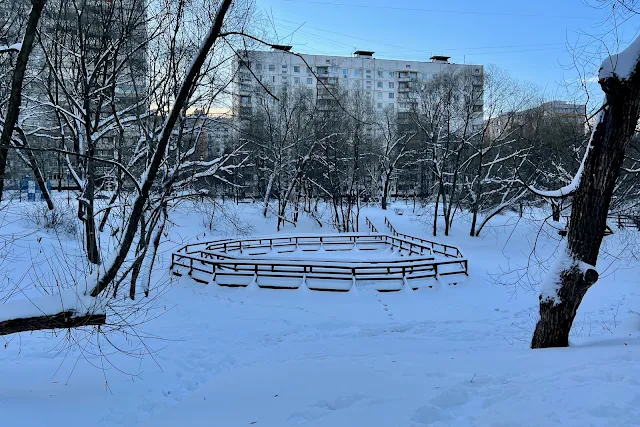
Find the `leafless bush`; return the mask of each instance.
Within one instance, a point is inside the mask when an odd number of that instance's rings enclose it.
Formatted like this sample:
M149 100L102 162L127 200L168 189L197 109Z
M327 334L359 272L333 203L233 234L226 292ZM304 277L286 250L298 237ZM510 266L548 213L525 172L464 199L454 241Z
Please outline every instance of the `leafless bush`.
M79 235L79 222L72 207L59 204L55 209L51 210L44 204L37 204L27 210L27 217L29 221L42 229L75 237Z

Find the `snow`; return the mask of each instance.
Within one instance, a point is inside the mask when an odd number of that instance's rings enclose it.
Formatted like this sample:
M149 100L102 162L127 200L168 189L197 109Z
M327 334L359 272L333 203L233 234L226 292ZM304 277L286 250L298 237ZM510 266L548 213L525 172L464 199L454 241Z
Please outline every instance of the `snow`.
M589 141L589 143L577 172L569 184L557 190L547 191L537 189L531 186L527 187L536 194L543 197L556 198L564 197L570 195L576 191L580 184L584 170L588 155L592 147L593 132ZM600 121L603 116L603 112L601 112L598 119ZM597 126L594 126L594 133Z
M561 299L558 293L561 284L560 273L563 271L569 270L572 268L576 268L584 274L591 269L596 270L596 267L587 263L577 259L569 253L565 245L563 244L561 249L557 253L556 257L543 282L540 289L540 296L543 300L552 301L556 304L561 304Z
M634 71L640 56L640 36L638 36L627 48L617 54L611 55L604 60L599 71L599 80L603 80L612 77L616 77L622 80L628 79Z
M560 251L548 272L546 277L541 286L540 292L540 296L543 301L553 301L556 305L562 303L558 293L561 284L560 273L570 268L574 261L564 247L564 249Z
M100 426L266 426L270 427L437 426L635 426L640 415L637 354L640 349L640 292L636 286L640 263L631 255L638 250L637 231L625 228L606 238L598 265L600 280L586 295L574 323L570 349L530 350L529 346L538 307L539 284L546 275L549 264L563 248L556 229L542 223L549 213L541 210L526 211L524 219L509 211L492 219L480 238L468 237L469 217L458 214L450 237L430 236L430 209L412 211L411 205L395 204L386 212L368 206L361 211L362 231L366 215L379 225L386 214L398 231L460 247L469 260L470 279L456 286L437 281L432 288L383 294L366 289L341 293L316 292L308 289L286 290L222 288L168 275L172 252L188 243L275 233L276 217L262 218L263 203L235 205L226 201L224 210L233 216L233 222L217 217L214 232L205 227L198 206L186 205L172 210L171 224L159 252L150 298L141 300L146 317L128 320L134 327L126 334L106 333L117 350L98 335L35 333L4 337L0 347L0 411L3 425L46 425L52 427ZM0 260L11 265L1 270L17 280L34 264L30 279L42 278L51 266L44 261L61 249L72 255L77 241L35 227L19 218L29 203L24 202L0 213L1 232L20 239ZM283 233L333 233L329 226L318 227L314 220L304 217L296 228L287 223ZM393 207L403 208L404 216L394 214ZM107 309L107 322L114 321L114 314ZM521 272L529 264L529 275ZM100 238L107 241L108 230ZM535 243L536 256L530 256Z
M96 299L89 296L82 295L74 290L67 289L51 295L12 300L0 305L0 322L8 320L58 314L62 312L71 311L78 315L91 314L105 314L105 309L96 303Z
M15 44L0 46L0 53L12 52L18 52L20 51L22 47L22 43L13 43Z

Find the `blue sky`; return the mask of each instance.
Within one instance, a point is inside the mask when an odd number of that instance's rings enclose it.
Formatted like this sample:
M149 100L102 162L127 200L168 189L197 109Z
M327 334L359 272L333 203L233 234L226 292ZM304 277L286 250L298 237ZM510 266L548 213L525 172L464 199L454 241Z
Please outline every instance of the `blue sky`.
M296 52L345 55L351 54L355 48L376 51L376 57L419 60L427 60L433 53L451 56L454 62L465 63L495 64L507 70L518 79L539 85L549 97L566 97L562 83L575 81L579 76L572 67L572 54L566 43L588 46L588 52L603 56L607 48L593 37L605 34L606 44L609 49L616 49L616 33L610 31L613 23L607 20L610 11L588 6L597 4L597 0L486 0L480 1L454 0L256 0L259 9L271 17L281 43L292 43ZM633 18L619 26L617 37L622 47L636 36L639 18ZM588 67L590 76L597 75L597 65ZM603 58L599 57L594 60L598 65Z

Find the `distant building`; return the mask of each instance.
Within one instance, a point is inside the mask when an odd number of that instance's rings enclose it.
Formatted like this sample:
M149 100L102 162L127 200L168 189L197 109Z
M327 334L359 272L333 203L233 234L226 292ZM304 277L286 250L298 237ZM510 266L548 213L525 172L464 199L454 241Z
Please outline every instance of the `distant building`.
M496 139L510 130L522 126L528 122L531 126L535 127L537 122L543 120L553 119L570 126L578 133L586 131L586 105L582 104L576 104L558 100L545 102L536 107L521 111L504 113L494 118L488 120L485 137L489 139Z
M185 123L184 128L185 134L186 146L191 146L191 142L197 139L197 148L193 155L191 160L199 160L206 161L222 156L229 145L229 141L232 136L233 123L231 117L223 116L211 116L198 111L185 117Z

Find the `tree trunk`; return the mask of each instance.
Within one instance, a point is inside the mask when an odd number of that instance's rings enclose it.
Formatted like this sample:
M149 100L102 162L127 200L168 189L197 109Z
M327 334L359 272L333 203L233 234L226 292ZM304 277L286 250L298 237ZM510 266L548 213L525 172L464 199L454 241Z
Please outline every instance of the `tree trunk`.
M9 101L0 140L0 202L2 199L8 153L8 147L10 146L15 126L19 116L22 97L22 88L29 57L32 51L38 23L47 0L32 0L32 6L20 51L17 56L16 65L13 73Z
M26 318L13 319L0 322L0 336L22 332L31 331L53 329L73 328L85 326L91 326L102 325L106 323L106 314L89 314L78 316L72 311L66 311L55 315Z
M586 292L598 280L598 273L593 269L582 270L576 262L560 272L560 279L561 287L558 292L559 303L552 299L540 298L540 312L541 318L536 327L532 342L532 348L563 347L567 347L570 330L578 308Z
M273 183L275 176L275 170L270 176L268 183L267 188L265 192L264 202L263 217L267 217L271 191Z
M390 178L388 177L391 175L386 175L384 180L382 192L381 207L383 210L387 210L388 201L389 185Z
M557 297L553 298L540 294L540 319L537 324L531 344L532 348L561 347L567 346L570 329L581 301L587 291L597 279L597 273L582 263L595 267L605 230L607 217L614 189L624 158L640 116L640 78L637 71L638 65L636 62L634 71L628 79L620 79L615 75L599 80L606 95L606 104L601 112L589 145L587 154L579 185L573 196L572 209L567 238L567 262L557 271L549 273L558 276L551 279L558 283Z
M440 194L439 190L436 195L436 199L434 212L433 227L433 236L437 236L437 231L438 213Z
M552 211L552 217L553 221L559 222L560 221L560 217L561 209L560 205L554 202L551 203Z
M476 234L476 228L478 213L478 208L476 203L474 201L474 204L472 208L472 221L470 231L470 236L475 238Z

